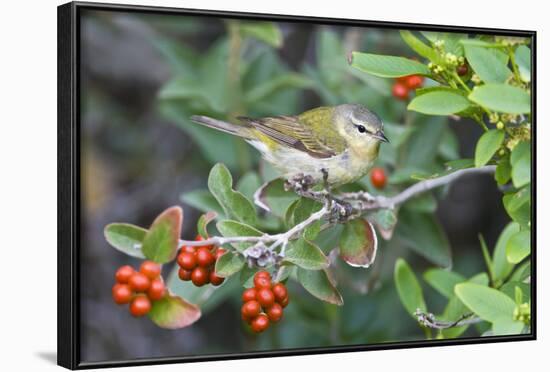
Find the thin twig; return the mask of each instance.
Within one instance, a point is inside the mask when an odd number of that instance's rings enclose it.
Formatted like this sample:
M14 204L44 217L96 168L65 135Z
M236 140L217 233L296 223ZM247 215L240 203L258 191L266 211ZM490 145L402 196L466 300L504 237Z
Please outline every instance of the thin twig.
M434 329L445 329L464 326L478 323L483 320L478 317L472 317L475 315L473 313L469 313L461 315L457 320L451 322L447 321L441 321L436 319L434 314L430 313L426 313L417 308L414 314L416 316L419 323L426 327Z

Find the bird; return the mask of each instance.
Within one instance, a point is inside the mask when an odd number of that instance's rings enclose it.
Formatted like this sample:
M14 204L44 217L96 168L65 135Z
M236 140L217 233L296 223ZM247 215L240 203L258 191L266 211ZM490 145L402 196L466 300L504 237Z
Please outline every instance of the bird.
M285 115L257 118L242 116L237 117L240 123L236 124L196 114L190 117L193 122L240 137L258 150L264 159L270 163L287 179L308 176L314 184L325 182L331 187L336 187L356 181L368 173L378 156L380 143L389 141L383 130L383 123L377 114L360 104L342 104L334 106L323 106L314 108L297 115Z

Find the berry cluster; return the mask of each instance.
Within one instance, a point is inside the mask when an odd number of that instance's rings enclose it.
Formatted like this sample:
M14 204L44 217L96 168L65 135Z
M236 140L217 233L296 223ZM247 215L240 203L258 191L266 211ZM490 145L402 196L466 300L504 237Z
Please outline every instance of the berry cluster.
M209 283L215 286L222 284L224 282L225 278L217 276L214 269L216 261L226 252L222 247L203 246L199 247L187 246L183 246L177 258L177 262L180 267L178 273L180 280L187 281L191 280L195 286L200 287ZM202 240L202 237L198 236L195 240Z
M131 266L127 265L121 267L117 270L115 275L116 283L112 289L112 296L115 303L120 304L126 304L130 303L129 310L132 316L139 317L145 315L150 311L152 306L151 302L162 299L166 293L166 289L161 275L161 266L153 261L144 261L141 265L139 271L135 271Z
M372 185L378 189L382 189L385 187L387 180L386 174L383 168L377 167L376 167L371 170L370 176Z
M392 88L392 92L393 96L399 99L404 100L408 99L410 91L421 87L424 81L424 77L417 75L408 75L410 76L405 76L397 78Z
M283 315L283 308L287 306L289 302L288 292L284 283L272 283L270 274L265 271L260 271L254 275L254 287L245 290L242 295L243 304L241 310L241 315L243 320L250 324L252 330L257 333L264 332L269 326L270 322L278 322Z

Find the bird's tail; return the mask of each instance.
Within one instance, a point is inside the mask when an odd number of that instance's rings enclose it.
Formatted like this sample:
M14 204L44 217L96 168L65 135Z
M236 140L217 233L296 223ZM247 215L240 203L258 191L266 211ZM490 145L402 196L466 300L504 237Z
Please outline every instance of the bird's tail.
M241 137L246 138L251 138L250 128L246 124L240 125L234 124L216 119L205 116L194 115L191 116L191 120L196 123L224 132Z

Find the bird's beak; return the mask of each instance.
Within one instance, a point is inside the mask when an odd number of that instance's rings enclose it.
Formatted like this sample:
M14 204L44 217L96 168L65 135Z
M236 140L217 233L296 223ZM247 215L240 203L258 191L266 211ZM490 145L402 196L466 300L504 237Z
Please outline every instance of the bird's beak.
M380 130L379 130L372 136L375 138L379 139L381 141L388 143L390 142L383 132Z

